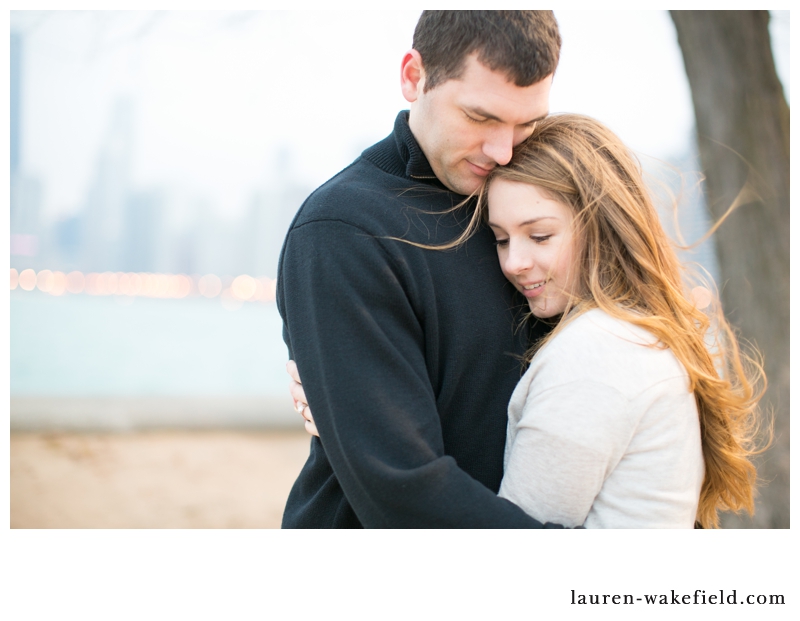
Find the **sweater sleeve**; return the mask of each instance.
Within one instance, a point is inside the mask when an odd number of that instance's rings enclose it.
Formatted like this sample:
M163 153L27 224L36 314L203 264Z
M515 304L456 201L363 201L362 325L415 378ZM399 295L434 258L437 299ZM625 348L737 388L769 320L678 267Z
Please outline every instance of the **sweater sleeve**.
M513 440L507 448L507 462L499 494L520 506L530 515L542 521L554 521L569 527L583 524L605 480L623 456L634 431L634 425L628 415L628 399L613 387L593 381L572 381L542 390L537 389L535 382L531 384L519 421L510 433Z
M279 301L285 324L285 338L300 373L326 455L353 510L364 527L382 528L447 527L539 528L543 525L460 470L453 458L445 455L441 427L433 390L426 369L424 331L407 290L414 285L400 256L391 256L383 241L350 224L334 220L318 220L295 226L286 240L279 284Z

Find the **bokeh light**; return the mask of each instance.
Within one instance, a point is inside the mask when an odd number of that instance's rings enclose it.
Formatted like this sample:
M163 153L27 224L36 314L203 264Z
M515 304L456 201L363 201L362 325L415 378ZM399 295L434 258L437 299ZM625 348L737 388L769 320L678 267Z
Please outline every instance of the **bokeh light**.
M180 277L176 275L171 276L165 276L167 282L167 286L166 291L164 297L175 298L179 297L180 287Z
M118 281L119 279L117 273L107 272L103 274L104 278L106 294L112 295L116 293L118 288Z
M147 273L141 274L142 282L142 286L141 295L148 297L152 297L156 289L156 282L155 275Z
M711 291L705 287L701 286L695 286L691 292L691 298L697 309L702 310L708 307L713 300L713 295Z
M218 276L211 274L206 274L205 276L201 277L198 283L198 289L201 295L207 298L213 298L220 294L222 290L222 284L221 280Z
M94 284L95 295L107 295L107 278L106 273L100 273L95 275Z
M87 276L87 291L89 288L89 282L91 278L92 285L93 295L105 295L106 291L106 279L104 273L94 273Z
M80 271L71 271L67 276L67 292L74 294L78 294L84 292L85 282L85 277Z
M154 293L152 294L156 297L166 297L169 290L170 280L168 276L164 274L155 274L155 280L156 284Z
M208 274L203 276L182 274L106 272L84 274L78 270L67 273L46 269L36 272L31 268L18 273L16 269L10 269L10 290L20 288L26 291L37 289L55 296L84 293L94 296L141 296L166 299L180 299L199 295L207 298L224 297L223 305L232 311L241 307L243 302L257 302L267 303L275 301L276 279L263 276L257 278L243 273L237 277Z
M258 301L265 302L273 302L275 299L275 289L276 281L277 280L265 277L261 277L257 279L257 291L255 297Z
M274 302L276 298L276 293L277 279L265 278L267 279L261 279L267 281L265 284L265 296L262 301L269 302Z
M53 284L49 292L52 296L58 296L62 295L66 292L67 284L67 277L63 272L57 271L53 273Z
M192 289L192 283L190 278L185 275L181 274L176 276L177 282L177 292L176 297L183 298L189 295Z
M53 274L51 270L46 269L40 271L37 276L37 286L40 291L47 293L52 289L53 283Z
M141 293L143 284L143 280L141 275L137 273L128 273L128 295L135 296L139 295Z
M126 273L122 273L119 277L118 286L118 294L127 296L131 295L130 290L131 290L130 279L130 275Z
M19 285L23 290L27 291L31 291L35 288L37 283L37 279L36 272L32 269L25 269L20 273L19 278Z
M231 292L234 297L244 301L248 300L254 296L257 289L256 280L248 275L240 275L234 279L231 285Z
M97 275L94 271L84 275L83 286L83 292L89 295L94 295L97 290L95 287L95 283L97 280Z

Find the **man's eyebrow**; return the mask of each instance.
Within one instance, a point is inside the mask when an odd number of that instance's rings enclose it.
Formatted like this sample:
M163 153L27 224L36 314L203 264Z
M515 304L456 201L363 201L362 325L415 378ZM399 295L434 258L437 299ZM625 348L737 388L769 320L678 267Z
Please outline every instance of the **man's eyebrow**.
M492 114L487 112L481 108L476 108L471 107L467 109L474 114L485 118L488 120L492 120L500 122L504 122L500 118ZM522 124L523 125L530 125L546 118L549 113L546 113L534 119Z

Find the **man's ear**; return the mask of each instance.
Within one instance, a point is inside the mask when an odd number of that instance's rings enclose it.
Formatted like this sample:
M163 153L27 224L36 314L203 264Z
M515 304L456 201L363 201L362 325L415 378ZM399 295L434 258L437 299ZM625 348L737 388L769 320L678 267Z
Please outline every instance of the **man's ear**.
M411 103L415 102L423 91L424 86L425 74L420 54L417 50L411 49L404 56L401 65L401 90L404 97L407 101Z

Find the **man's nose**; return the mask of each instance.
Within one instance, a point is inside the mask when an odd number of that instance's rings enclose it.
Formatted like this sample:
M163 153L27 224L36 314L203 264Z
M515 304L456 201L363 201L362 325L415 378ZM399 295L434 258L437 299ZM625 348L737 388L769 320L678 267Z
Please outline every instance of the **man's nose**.
M514 144L514 127L496 127L484 142L483 149L484 154L498 165L502 166L508 164L512 156Z

